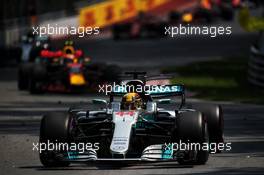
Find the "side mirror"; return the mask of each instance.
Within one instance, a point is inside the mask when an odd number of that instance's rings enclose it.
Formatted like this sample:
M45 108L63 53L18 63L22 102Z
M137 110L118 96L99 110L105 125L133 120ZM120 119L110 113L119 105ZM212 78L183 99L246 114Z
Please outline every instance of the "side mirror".
M92 102L94 104L98 104L107 105L107 101L102 99L93 99Z
M160 99L156 102L158 102L158 104L170 104L171 103L171 99Z

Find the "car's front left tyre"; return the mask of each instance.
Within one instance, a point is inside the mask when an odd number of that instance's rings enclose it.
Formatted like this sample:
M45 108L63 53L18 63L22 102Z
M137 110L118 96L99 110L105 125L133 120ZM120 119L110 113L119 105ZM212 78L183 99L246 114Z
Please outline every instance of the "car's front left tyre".
M191 104L191 108L192 108L203 113L204 117L208 124L209 139L210 143L214 143L218 144L224 142L224 138L223 134L224 128L224 120L222 108L220 105L203 103L193 103L195 104ZM218 152L220 152L219 150Z
M204 143L209 143L209 137L207 128L207 124L204 118L202 113L197 111L187 111L178 114L176 122L176 128L178 138L182 143L189 144L200 144L200 146L196 151L195 149L196 153L195 157L179 158L178 160L179 164L184 164L201 165L206 163L208 159L209 155L209 150L204 150L201 148ZM187 152L190 151L194 151L192 150L186 150Z

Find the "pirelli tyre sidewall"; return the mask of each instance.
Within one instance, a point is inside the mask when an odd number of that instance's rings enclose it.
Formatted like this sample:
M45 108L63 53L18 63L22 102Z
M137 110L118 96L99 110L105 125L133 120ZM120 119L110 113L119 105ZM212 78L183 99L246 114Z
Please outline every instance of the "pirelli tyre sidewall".
M208 135L207 124L204 118L202 113L198 111L184 111L186 112L182 112L177 115L176 125L177 129L178 140L184 143L200 143L201 145L204 143L208 143L209 141ZM196 164L201 165L199 164L204 164L207 162L209 155L209 150L197 150L195 159L191 157L178 159L179 164Z
M46 115L44 115L41 121L40 131L39 142L42 143L47 143L48 141L52 143L65 143L70 142L70 137L69 132L71 121L71 117L67 113L59 112L53 112L55 113L50 113ZM58 158L57 154L62 154L66 152L60 151L59 152L55 150L54 151L50 151L46 150L41 153L39 153L40 160L42 164L46 167L52 167L67 166L71 163L62 160Z

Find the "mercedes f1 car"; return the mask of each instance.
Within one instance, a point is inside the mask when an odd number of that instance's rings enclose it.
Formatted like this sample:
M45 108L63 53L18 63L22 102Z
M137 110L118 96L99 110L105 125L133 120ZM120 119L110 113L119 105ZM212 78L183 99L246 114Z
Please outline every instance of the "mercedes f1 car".
M209 150L180 150L173 147L174 143L184 142L201 144L214 142L219 143L223 143L223 116L221 106L210 104L193 104L191 108L187 108L185 104L184 85L170 85L158 86L150 86L142 91L128 89L127 87L143 87L146 85L145 81L136 78L124 82L126 86L117 86L111 91L109 101L101 99L94 99L92 103L104 105L98 110L88 110L82 107L71 107L67 113L53 113L46 115L42 118L40 130L40 143L60 143L64 144L93 143L99 143L99 149L93 148L83 151L77 148L73 149L45 150L40 153L40 160L43 165L47 167L60 166L68 166L71 162L115 161L138 161L142 162L147 161L177 161L181 164L204 164L208 161ZM180 104L177 108L174 103L171 110L164 108L169 105L170 100L162 98L168 96L179 96L181 100ZM132 72L133 76L139 73ZM161 108L162 103L165 107ZM122 96L121 100L118 96Z

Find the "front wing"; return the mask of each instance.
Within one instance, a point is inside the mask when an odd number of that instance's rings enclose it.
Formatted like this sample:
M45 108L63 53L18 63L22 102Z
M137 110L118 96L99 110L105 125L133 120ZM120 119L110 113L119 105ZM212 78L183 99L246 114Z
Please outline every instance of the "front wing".
M78 162L84 162L105 161L115 161L136 162L150 162L171 161L175 161L180 158L184 158L185 155L188 154L186 151L174 151L171 145L165 145L159 144L161 145L151 145L144 149L140 158L125 158L125 156L122 158L98 158L95 150L90 150L83 153L77 152L69 151L65 154L61 155L60 156L63 161Z

